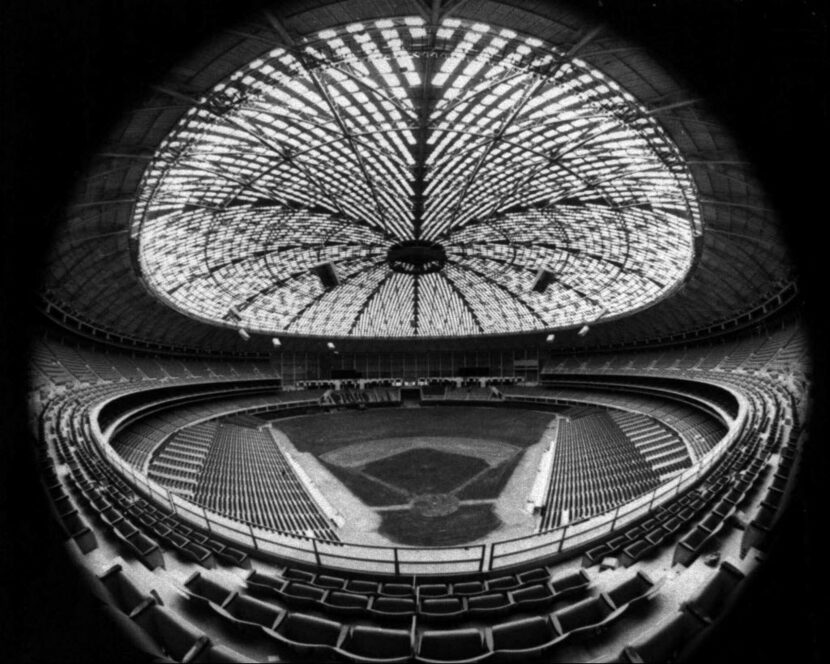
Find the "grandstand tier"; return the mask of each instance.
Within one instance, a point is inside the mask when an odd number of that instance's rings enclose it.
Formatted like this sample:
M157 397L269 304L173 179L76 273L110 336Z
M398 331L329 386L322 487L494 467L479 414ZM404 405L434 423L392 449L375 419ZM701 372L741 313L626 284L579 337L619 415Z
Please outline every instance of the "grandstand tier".
M301 661L337 654L359 661L372 659L375 639L390 661L499 659L541 655L580 659L584 642L609 659L633 660L654 649L685 649L732 600L763 555L794 482L807 402L797 385L770 379L764 370L735 374L730 368L686 369L667 353L661 361L639 370L632 361L624 373L592 370L591 360L565 370L546 368L547 385L505 387L498 393L446 389L421 392L421 408L407 408L402 401L355 398L355 388L275 391L262 376L223 390L216 377L146 375L139 381L101 380L85 385L60 379L33 389L49 394L37 417L45 484L75 560L92 569L108 615L143 641L142 652L172 655L198 647L206 656ZM518 443L510 424L524 413L539 420L523 450L551 450L545 495L525 534L506 538L504 524L472 545L444 544L436 548L355 541L347 503L333 499L343 515L326 500L330 486L305 463L301 465L272 426L299 433L306 419L322 432L329 417L334 436L315 450L346 449L378 423L380 435L422 423L432 435L440 421L453 422L455 436L474 422L498 439L500 425ZM494 490L514 493L522 465L515 460ZM620 390L620 376L664 377L659 391L651 380ZM51 344L35 358L68 357ZM642 605L659 606L651 619L634 608ZM526 499L531 487L524 481L512 498ZM494 418L464 415L470 409L496 413ZM602 637L610 623L632 626ZM484 455L486 441L471 447ZM349 435L346 423L362 426ZM752 338L746 348L764 345ZM484 506L480 496L469 504Z

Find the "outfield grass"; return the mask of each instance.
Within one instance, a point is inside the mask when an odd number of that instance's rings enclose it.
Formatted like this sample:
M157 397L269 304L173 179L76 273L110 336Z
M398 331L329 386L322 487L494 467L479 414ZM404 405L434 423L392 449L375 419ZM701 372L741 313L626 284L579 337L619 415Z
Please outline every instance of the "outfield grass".
M433 406L409 409L385 409L362 411L342 411L331 413L321 413L274 421L274 426L285 433L299 450L317 455L354 443L384 438L430 436L488 439L524 447L536 444L553 417L552 413L518 409L498 408Z
M381 511L382 520L379 530L380 534L401 545L414 546L447 546L463 544L480 538L497 529L501 523L491 504L477 504L473 505L463 505L453 514L437 517L426 517L409 510Z

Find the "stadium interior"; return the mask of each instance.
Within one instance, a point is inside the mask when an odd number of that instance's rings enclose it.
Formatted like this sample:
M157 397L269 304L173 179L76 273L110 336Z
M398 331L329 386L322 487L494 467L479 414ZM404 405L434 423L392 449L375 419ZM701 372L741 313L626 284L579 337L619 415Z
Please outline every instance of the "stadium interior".
M316 0L154 1L63 7L35 3L3 20L3 55L16 97L4 127L13 175L3 181L3 344L2 640L16 661L469 663L478 662L671 662L822 659L827 590L822 547L826 461L823 244L816 230L825 182L808 160L826 126L826 15L809 3L525 0Z

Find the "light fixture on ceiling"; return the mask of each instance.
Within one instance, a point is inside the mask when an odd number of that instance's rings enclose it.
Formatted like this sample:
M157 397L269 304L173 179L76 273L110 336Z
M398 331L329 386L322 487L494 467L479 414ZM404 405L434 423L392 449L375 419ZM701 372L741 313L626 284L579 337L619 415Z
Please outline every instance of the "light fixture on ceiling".
M241 321L241 314L235 305L231 305L228 310L224 317L227 320L238 322Z
M273 337L271 341L272 341L272 346L276 348L278 348L282 346L280 339L276 337Z
M555 339L555 334L552 333L547 335L546 340L547 343L553 343Z
M540 268L533 284L531 290L537 293L542 294L555 279L554 273L546 268Z
M590 330L590 328L588 325L584 325L578 332L578 336L583 337L587 335Z
M239 336L245 341L251 340L250 339L250 335L247 330L243 328L239 328L238 331Z
M324 290L330 290L335 288L341 283L333 262L326 262L311 268L311 272L318 277Z

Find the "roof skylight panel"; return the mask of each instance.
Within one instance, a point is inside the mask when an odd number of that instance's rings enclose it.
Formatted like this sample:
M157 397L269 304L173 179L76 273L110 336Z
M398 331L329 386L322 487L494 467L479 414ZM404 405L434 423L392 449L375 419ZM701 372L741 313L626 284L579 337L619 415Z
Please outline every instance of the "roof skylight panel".
M427 162L433 167L436 178L439 173L443 176L468 172L473 168L476 161L482 157L490 142L487 137L467 134L454 134L458 137L456 143L448 148L446 155L438 154L435 159ZM448 132L448 142L452 140L453 132ZM443 159L437 159L443 155Z
M491 209L494 205L501 206L501 201L521 183L525 171L519 170L496 169L492 167L487 171L479 174L471 183L467 195L470 199L465 215L459 215L457 223L462 223L465 218L477 216L481 210Z
M451 92L456 91L460 91L466 88L467 83L469 82L471 78L468 74L460 73L453 79L448 87L447 91L445 92L445 96L449 97Z
M441 60L441 65L438 72L448 78L465 60L464 53L458 44L457 44L447 56Z
M449 196L453 196L461 191L467 179L464 174L458 173L449 173L444 175L436 173L428 182L426 189L426 194L427 198L426 203L427 217L431 216L434 211L443 207L445 199Z
M550 327L568 326L585 320L585 314L594 308L579 295L558 280L548 286L547 290L543 297L534 297L534 304L539 312Z
M531 184L529 190L543 195L543 200L548 199L551 205L556 204L562 199L571 198L587 198L586 194L595 193L588 188L583 180L575 176L569 171L552 162L542 171L536 177Z
M359 312L361 304L375 289L387 272L384 264L371 267L371 263L364 262L350 266L350 273L345 276L337 290L326 292L304 312L296 324L297 328L303 327L311 332L322 329L329 330L331 334L346 335Z
M460 152L477 148L486 137L482 136L477 132L465 127L463 123L458 123L454 126L449 124L434 129L432 133L434 144L426 163L437 168L442 160L450 159ZM450 153L451 157L443 157L446 152Z
M366 336L411 336L414 332L413 321L413 289L412 278L406 275L392 273L370 297L367 302L367 306L355 323L355 330Z
M526 305L502 289L474 275L469 279L470 271L453 271L453 279L464 284L462 290L475 292L474 296L469 298L470 303L486 333L506 333L517 321L525 329L540 329L546 324L531 313ZM463 273L466 277L458 277L459 272Z
M410 151L401 139L399 132L394 130L389 132L386 136L387 141L391 142L395 149L395 153L400 161L399 166L402 168L407 168L411 166L415 163Z
M381 187L377 186L379 182L376 179L375 191L387 222L393 223L400 229L408 227L410 222L410 211L406 202L400 199L404 197L404 192L398 192L397 196L387 187Z
M444 86L450 74L439 70L437 73L435 73L430 81L431 86L440 87Z
M387 185L402 191L406 185L407 164L403 163L391 142L387 142L387 137L375 133L358 139L367 149L367 153L375 163L377 172L383 177Z
M469 172L455 172L446 174L436 173L434 179L430 181L426 209L432 216L449 205L457 205L460 197L463 193L469 179Z
M473 334L479 331L471 313L445 279L439 274L427 274L420 277L419 298L419 326L422 335Z

